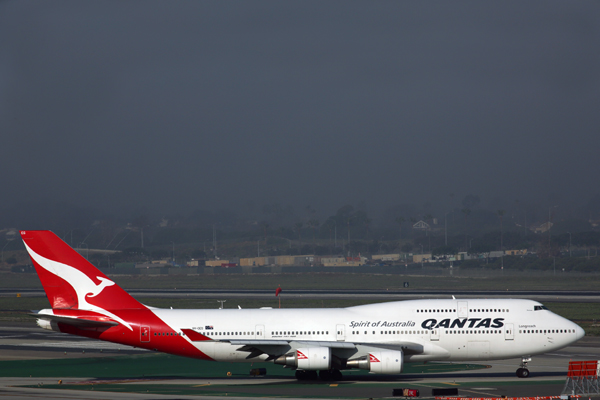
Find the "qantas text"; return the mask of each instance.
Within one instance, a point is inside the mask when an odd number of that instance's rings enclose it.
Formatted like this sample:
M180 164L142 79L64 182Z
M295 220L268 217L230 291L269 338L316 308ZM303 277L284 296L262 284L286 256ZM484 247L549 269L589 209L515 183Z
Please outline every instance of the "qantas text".
M426 329L443 328L499 328L503 326L504 318L496 318L492 320L491 318L470 318L468 319L465 318L461 319L455 319L452 321L449 319L444 319L438 322L436 319L428 319L422 322L421 327Z

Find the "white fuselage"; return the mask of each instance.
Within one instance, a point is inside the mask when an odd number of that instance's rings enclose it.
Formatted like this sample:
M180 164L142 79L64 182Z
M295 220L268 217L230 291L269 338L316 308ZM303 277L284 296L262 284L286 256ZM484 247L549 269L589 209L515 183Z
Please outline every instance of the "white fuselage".
M151 309L155 314L176 332L186 329L191 329L214 340L194 342L195 347L216 361L254 361L267 359L267 353L248 358L248 351L239 351L243 344L250 341L258 342L263 346L279 346L280 353L283 340L288 343L288 351L308 347L331 346L334 354L342 359L352 359L365 356L375 349L394 349L403 351L406 362L488 360L530 356L562 348L580 339L584 334L584 330L574 323L553 313L536 301L511 299L462 299L401 301L344 308L322 309L243 309L187 310Z

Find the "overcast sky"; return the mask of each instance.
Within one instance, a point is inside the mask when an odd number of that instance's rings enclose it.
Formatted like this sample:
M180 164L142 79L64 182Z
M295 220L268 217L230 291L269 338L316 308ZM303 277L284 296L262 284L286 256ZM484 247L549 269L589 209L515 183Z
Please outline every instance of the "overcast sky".
M165 212L236 207L250 200L258 204L281 202L332 213L338 206L363 200L373 209L406 202L445 202L451 192L459 198L471 192L485 199L544 199L557 191L577 200L598 192L600 165L600 7L599 1L241 1L50 1L0 1L0 185L4 204L38 198L109 209L137 206Z

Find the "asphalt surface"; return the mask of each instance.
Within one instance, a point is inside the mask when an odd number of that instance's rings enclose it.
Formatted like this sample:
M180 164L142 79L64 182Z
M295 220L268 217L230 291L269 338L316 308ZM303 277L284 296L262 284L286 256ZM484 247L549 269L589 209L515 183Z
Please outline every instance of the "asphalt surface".
M81 384L88 390L66 390L58 388L47 389L48 385L56 385L56 378L0 377L0 398L5 399L66 399L77 398L100 399L197 399L198 395L177 394L125 393L126 390L141 391L146 388L156 392L156 387L164 387L166 392L172 388L204 388L202 399L243 398L250 396L260 398L284 397L289 398L382 398L391 397L393 388L409 387L419 389L423 398L431 398L431 388L457 386L460 396L475 397L525 396L559 395L563 389L569 360L600 360L600 338L586 337L574 345L558 351L535 357L529 365L531 377L526 380L515 378L515 371L521 361L517 359L483 362L491 368L447 373L407 374L396 376L366 375L351 377L337 383L315 382L298 382L294 379L280 377L276 379L264 378L175 378L140 379L115 382L119 387L118 392L101 392L107 383L95 381L95 377L65 378L63 384ZM82 357L94 357L113 356L117 354L144 354L144 350L38 329L33 322L21 323L1 323L0 328L0 361L37 359L41 364L47 359Z

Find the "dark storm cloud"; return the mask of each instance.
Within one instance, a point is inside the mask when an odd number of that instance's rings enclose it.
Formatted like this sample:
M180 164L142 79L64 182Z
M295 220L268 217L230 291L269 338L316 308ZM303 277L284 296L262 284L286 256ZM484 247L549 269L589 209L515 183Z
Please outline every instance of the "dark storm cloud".
M0 4L0 128L4 136L0 155L5 193L16 199L44 198L108 208L139 205L160 211L242 205L247 199L329 208L365 199L372 206L431 201L450 192L511 199L549 195L558 186L575 196L585 196L598 190L590 184L600 171L599 93L600 45L599 5L595 2L219 2L4 2Z

